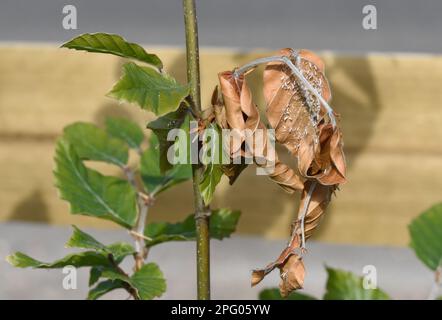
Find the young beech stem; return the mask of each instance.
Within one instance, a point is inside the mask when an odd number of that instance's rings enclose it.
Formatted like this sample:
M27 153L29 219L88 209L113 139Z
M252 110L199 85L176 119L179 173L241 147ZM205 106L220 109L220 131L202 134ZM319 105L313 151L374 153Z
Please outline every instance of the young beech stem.
M193 177L193 184L195 212L196 232L197 270L197 296L199 300L210 300L210 237L209 230L210 208L205 205L199 189L199 183L203 174L204 167L199 164L192 165ZM183 0L183 7L185 27L186 43L187 71L187 78L190 88L189 100L193 110L193 114L200 116L202 112L201 106L200 89L199 54L198 35L195 0Z
M254 68L261 64L265 64L271 62L282 62L286 64L290 68L293 73L306 87L315 97L319 100L326 110L328 116L333 127L336 128L336 120L334 115L333 110L325 100L310 83L303 75L301 71L295 66L290 58L286 56L271 56L254 60L239 68L234 71L234 75L237 79L241 75Z
M145 246L145 237L141 236L144 234L145 224L147 217L149 207L152 203L152 199L144 190L140 190L137 184L135 179L135 175L132 169L131 170L128 166L124 166L123 170L129 182L137 192L137 200L138 218L136 224L133 229L130 233L134 239L135 247L135 263L134 270L137 271L141 269L147 256L147 249Z

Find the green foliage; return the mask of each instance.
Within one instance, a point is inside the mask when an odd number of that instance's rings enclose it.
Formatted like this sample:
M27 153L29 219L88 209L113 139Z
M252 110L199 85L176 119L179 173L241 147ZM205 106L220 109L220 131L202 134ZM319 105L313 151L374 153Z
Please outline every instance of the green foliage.
M112 138L103 130L90 123L78 122L65 127L63 136L66 141L70 142L70 144L75 146L75 150L80 159L87 160L101 161L117 165L122 167L128 162L128 148L125 143L118 139Z
M144 139L144 135L140 127L135 123L127 119L123 118L115 118L111 117L106 119L106 130L108 134L125 142L130 148L139 150L142 143Z
M222 160L223 150L221 136L219 128L217 125L212 124L205 130L206 136L203 136L203 147L204 163L207 164L199 184L199 187L204 203L208 204L212 201L215 190L223 175Z
M129 183L125 180L115 177L105 176L94 170L85 167L73 146L64 139L60 139L57 144L55 160L56 166L54 173L56 185L59 190L61 198L69 202L72 214L80 214L97 217L113 221L127 228L133 227L136 221L137 216L136 205L136 193Z
M150 247L164 242L173 241L184 241L195 240L196 235L195 226L195 219L193 215L189 215L184 221L172 224L165 222L152 223L147 226L144 234L151 239L146 241L146 245ZM240 215L240 211L234 211L227 209L219 209L217 210L212 210L210 222L210 234L211 238L221 240L226 237L228 237L235 231Z
M123 287L133 289L137 294L138 298L145 300L149 300L162 295L166 289L166 283L163 275L158 266L154 263L150 263L143 266L131 276L126 275L112 269L106 269L102 271L101 276L113 282L114 283L105 282L105 284L99 283L95 288L91 289L93 297L98 293L102 293L101 295L114 289ZM90 292L89 296L91 296Z
M158 72L152 68L139 66L134 63L130 62L123 66L124 73L122 78L118 81L108 95L109 96L119 100L137 104L143 109L153 112L157 115L161 115L176 110L189 93L189 87L181 85L172 77L166 74Z
M296 291L291 293L287 298L283 298L280 294L279 289L275 288L270 288L262 290L259 294L259 300L317 300L315 297L305 294L297 292Z
M163 275L161 271L158 266L154 263L150 263L145 265L138 271L133 274L129 283L135 288L136 288L141 299L145 300L149 300L162 295L166 290L166 283Z
M65 48L110 54L147 63L151 67L145 67L129 62L123 65L123 75L108 95L119 100L137 104L143 109L153 112L159 117L146 126L153 131L148 149L143 149L144 133L138 125L129 120L120 118L108 118L104 130L90 123L78 122L66 127L56 145L54 177L61 198L69 202L71 214L80 214L113 221L125 228L136 230L141 226L138 212L147 212L146 207L152 205L155 195L181 182L188 180L192 175L192 167L190 159L190 146L187 141L190 134L189 125L191 114L188 104L189 86L180 84L172 77L162 72L162 62L156 55L148 53L139 45L128 42L118 35L96 33L81 35L64 44ZM74 230L65 247L83 249L52 262L39 261L19 251L7 257L8 263L21 268L39 268L43 269L62 268L69 265L76 267L90 267L88 299L94 300L116 289L124 289L136 299L152 299L160 296L166 291L166 283L162 272L155 263L139 264L141 252L136 252L130 244L120 242L106 245L73 225ZM191 215L182 222L174 224L164 222L148 224L144 231L150 240L145 242L148 247L168 241L194 240L196 236L194 215ZM235 229L240 215L239 211L221 209L212 211L210 226L211 237L217 239L228 237ZM170 129L182 129L186 139L186 164L173 165L167 161L167 152L171 146L176 153L180 141L167 141ZM201 183L205 203L209 203L222 174L221 167L208 165ZM86 166L84 161L99 161L119 166L125 178L104 175ZM128 255L136 257L136 271L130 276L119 266ZM135 149L139 157L139 167L132 169L132 160L129 168L129 149Z
M167 153L170 147L176 143L176 141L169 141L167 138L170 130L175 129L181 129L186 135L186 139L190 136L189 129L189 124L190 118L187 108L181 107L174 111L170 112L152 121L147 124L147 128L152 130L158 139L159 165L160 171L163 173L171 169L172 169L173 165L168 161L167 157ZM154 142L155 147L157 142ZM186 158L190 159L189 157Z
M328 274L328 280L326 286L326 292L324 296L324 300L388 300L390 299L388 295L380 289L363 289L363 278L352 273L337 269L326 267L326 270Z
M192 175L192 168L190 164L178 164L162 173L160 169L160 148L158 139L154 134L150 138L149 148L143 152L140 162L140 171L143 183L151 195L155 195L181 182L187 181Z
M88 234L82 231L77 227L73 225L74 231L71 237L68 241L65 246L68 248L74 248L93 249L99 251L107 251L107 249L105 245L104 245Z
M442 203L435 205L413 220L409 226L409 230L411 241L410 245L414 250L419 259L432 270L436 270L442 263Z
M106 246L102 244L89 235L74 226L74 232L66 245L68 247L74 247L88 249L92 249L95 251L87 251L70 254L62 258L50 263L40 261L30 257L23 253L17 252L7 257L7 261L12 265L16 267L25 268L29 267L36 268L50 269L61 268L70 265L78 268L83 267L102 267L113 268L114 266L108 256L112 256L113 261L118 264L127 256L131 255L135 252L131 245L124 243L116 243Z
M99 298L107 293L120 288L125 288L125 284L124 281L118 280L106 280L97 284L97 286L91 289L88 294L87 299L90 300L95 300Z
M126 58L135 59L149 64L161 69L163 66L161 60L154 54L147 53L142 47L137 44L131 43L128 42L119 35L102 33L95 33L91 34L85 34L78 36L64 44L61 46L70 49L82 50L90 52L104 53L111 54Z

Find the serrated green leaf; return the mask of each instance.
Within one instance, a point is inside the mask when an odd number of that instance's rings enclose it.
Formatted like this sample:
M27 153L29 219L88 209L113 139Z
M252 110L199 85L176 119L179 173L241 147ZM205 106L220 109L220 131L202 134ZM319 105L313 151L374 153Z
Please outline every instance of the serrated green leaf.
M70 125L64 128L64 133L63 138L74 146L76 152L82 160L88 160L101 161L117 165L122 167L128 162L128 148L125 143L118 139L112 138L103 130L90 123L78 122Z
M352 273L337 269L326 267L326 270L328 274L328 278L326 288L326 292L324 296L324 300L389 300L390 298L387 294L380 289L363 289L363 278Z
M144 140L144 136L142 131L140 127L135 123L125 118L106 118L106 129L109 134L114 137L122 140L127 143L128 146L133 149L139 149L141 144Z
M199 189L205 204L209 204L212 200L217 186L221 180L223 173L222 169L220 164L216 164L210 163L206 168L203 174L201 182L199 184Z
M172 223L161 222L157 223L152 223L147 226L144 234L152 240L146 240L146 245L150 247L164 242L173 241L184 241L195 240L196 236L194 215L189 215L184 221L172 224ZM231 235L235 231L240 215L240 211L234 211L227 209L219 209L214 211L213 209L210 220L210 237L220 240Z
M142 108L153 112L157 115L161 115L176 110L189 93L189 87L181 85L172 77L166 74L157 72L156 70L146 67L141 67L133 63L126 63L123 67L124 75L107 95L118 100L137 104Z
M296 291L291 293L287 298L283 298L280 294L280 293L279 289L275 288L269 288L262 290L259 294L259 300L317 300L315 297L305 294L297 292Z
M216 187L219 183L223 175L222 164L222 152L223 152L221 140L221 136L218 129L216 125L211 124L206 130L205 133L212 132L206 136L210 136L210 141L207 141L205 136L203 139L203 147L208 148L210 151L209 155L207 156L206 152L203 152L206 156L207 159L203 159L204 163L207 163L206 167L203 173L202 178L199 184L199 189L205 204L209 204L212 200L215 192Z
M90 300L95 300L99 298L107 293L120 288L124 288L124 282L119 280L106 280L96 284L98 285L89 291L87 299Z
M70 254L61 259L57 260L52 263L48 263L37 260L32 258L25 254L21 252L17 252L13 254L8 256L6 260L12 265L16 267L23 268L31 267L36 268L49 269L62 268L66 266L71 265L78 268L81 267L104 266L110 266L109 260L102 254L96 252L90 251L85 252Z
M212 213L210 217L210 237L216 239L221 240L226 237L229 237L236 229L241 213L241 212L237 210L233 210L222 208L224 209L220 209L212 210Z
M55 160L56 166L54 173L56 186L59 190L61 198L69 202L71 206L71 213L76 214L81 214L105 219L113 221L127 228L131 228L135 224L137 215L136 206L136 193L127 181L114 177L105 176L94 170L85 167L76 153L74 147L67 140L60 139L57 144Z
M101 277L106 278L113 281L122 281L130 286L135 289L141 299L145 300L149 300L160 296L165 292L166 288L166 282L164 278L163 274L159 268L155 263L149 263L142 266L140 270L136 271L131 277L120 273L115 270L111 269L107 269L102 271Z
M119 263L127 256L131 255L135 253L135 249L130 244L123 242L117 242L106 246L98 241L90 235L80 229L74 225L74 231L71 237L66 244L66 247L71 248L75 248L92 249L101 252L105 256L111 254L116 262Z
M160 297L166 290L166 282L164 278L163 274L159 268L155 263L150 263L145 265L138 271L133 274L131 278L131 285L136 288L141 299L146 300L150 300L156 297Z
M155 135L151 135L150 139L149 148L143 152L140 161L140 172L143 183L150 194L154 195L166 190L170 187L179 183L189 180L192 176L192 168L190 164L177 164L170 169L163 173L161 172L159 162L160 164L160 149L158 139Z
M159 149L159 165L161 173L164 173L169 170L174 166L168 161L167 155L169 148L175 144L175 141L169 141L167 138L170 130L176 129L180 129L184 131L186 135L186 140L189 135L189 127L190 117L188 111L185 107L181 107L174 111L166 114L152 121L147 124L147 128L152 130L158 139ZM187 145L188 149L188 158L190 164L190 145Z
M410 245L414 250L419 259L432 270L436 270L442 263L442 202L432 207L413 220L409 226L409 230L411 241Z
M132 245L129 244L124 242L117 242L106 246L106 251L111 253L113 255L114 259L117 263L119 263L127 256L132 255L136 252Z
M84 34L76 37L61 46L70 49L82 50L90 52L104 53L116 55L122 57L134 59L150 64L160 69L163 67L161 60L159 59L157 55L147 53L142 47L137 44L128 42L119 35L102 33L95 33L91 34Z
M100 251L101 250L105 251L107 250L105 245L104 245L88 234L82 231L77 227L73 224L74 231L72 235L66 244L66 247L71 248L75 248L92 249Z
M101 276L101 269L98 267L93 267L90 269L89 276L89 281L88 283L90 287L97 283Z

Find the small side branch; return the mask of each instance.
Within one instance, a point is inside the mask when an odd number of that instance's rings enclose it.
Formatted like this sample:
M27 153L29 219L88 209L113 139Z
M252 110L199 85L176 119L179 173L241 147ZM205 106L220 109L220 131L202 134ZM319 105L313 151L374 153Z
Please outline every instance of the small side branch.
M147 256L148 251L145 244L144 230L149 208L153 203L152 197L146 193L143 189L138 186L135 177L135 173L127 165L123 170L129 182L134 188L137 192L137 201L138 217L137 222L133 229L130 232L130 233L134 239L135 249L135 265L134 270L137 271L141 269Z

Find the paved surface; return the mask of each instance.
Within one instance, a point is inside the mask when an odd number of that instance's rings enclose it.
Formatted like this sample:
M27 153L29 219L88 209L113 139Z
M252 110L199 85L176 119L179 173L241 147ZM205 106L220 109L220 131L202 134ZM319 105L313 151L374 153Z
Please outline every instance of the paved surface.
M382 1L358 0L199 0L198 7L201 46L234 47L241 49L290 47L351 52L382 51L429 52L442 53L442 0L386 0ZM181 0L26 0L1 0L0 5L0 41L47 41L60 43L80 33L102 31L120 33L128 38L142 43L179 46L183 45L183 20L181 10ZM362 27L362 6L372 3L376 5L378 16L378 29L366 31ZM63 30L62 25L62 7L67 4L76 5L78 12L78 30Z
M324 265L350 270L361 275L363 266L371 264L377 268L378 278L378 285L396 299L425 299L430 291L433 276L415 257L413 252L406 248L378 247L364 247L310 243L306 264L308 272L305 283L305 291L319 297L323 294L326 277ZM251 268L263 266L274 259L284 245L284 241L271 241L249 237L235 237L222 241L212 241L212 275L213 299L255 299L262 288L275 286L278 282L278 275L275 271L256 288L250 289L249 282ZM62 287L63 274L61 270L40 270L14 269L1 258L0 263L0 299L83 299L87 293L87 283L88 271L81 269L78 276L78 289L66 291ZM36 224L14 223L2 223L0 227L0 256L4 257L11 252L20 250L44 261L52 261L65 255L71 251L63 247L71 232L69 227L54 227ZM176 299L193 299L195 295L195 278L194 243L175 242L160 245L151 251L150 260L158 263L168 279L168 291L163 298ZM130 238L122 231L96 230L87 230L100 241L108 243ZM106 298L127 298L125 292L115 292ZM125 269L130 271L131 265L125 264Z

